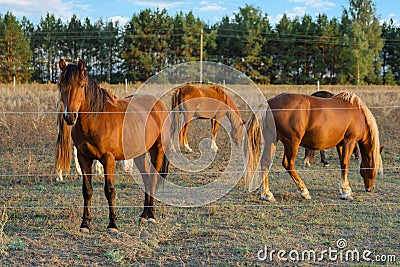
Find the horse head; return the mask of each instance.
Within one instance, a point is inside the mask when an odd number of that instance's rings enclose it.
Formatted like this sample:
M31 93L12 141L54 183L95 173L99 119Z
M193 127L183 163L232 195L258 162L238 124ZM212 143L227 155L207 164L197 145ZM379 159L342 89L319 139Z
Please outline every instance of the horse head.
M371 149L366 151L361 150L361 159L362 157L360 168L360 173L364 181L365 190L368 192L372 192L374 189L375 180L377 175L383 173L382 168L382 162L381 155L380 155L383 149L383 147L379 147L379 151L374 151Z
M85 98L85 89L88 85L88 79L85 70L84 62L81 58L76 66L76 64L68 64L61 58L59 65L61 72L60 77L58 82L58 86L61 94L61 100L65 106L63 115L64 119L68 125L74 125L78 118L78 113L83 105Z

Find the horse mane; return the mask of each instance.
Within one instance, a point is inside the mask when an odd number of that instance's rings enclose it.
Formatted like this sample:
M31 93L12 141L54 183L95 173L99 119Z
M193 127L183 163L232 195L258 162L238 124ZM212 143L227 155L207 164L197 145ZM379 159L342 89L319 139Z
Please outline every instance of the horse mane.
M209 88L217 92L223 99L226 104L233 110L234 110L238 117L241 118L240 114L237 107L230 97L229 97L225 91L221 86L216 85ZM242 122L240 119L239 123L234 117L236 116L233 116L232 112L227 112L227 114L226 114L231 123L234 123L234 127L240 127L240 126Z
M113 105L116 105L118 99L114 92L110 89L101 88L99 84L92 78L88 75L87 74L88 80L88 86L86 90L86 93L89 100L88 109L92 112L103 112L105 108L107 103L109 103Z
M355 94L350 92L342 92L335 95L334 98L338 98L348 102L356 106L361 110L364 115L366 123L368 127L369 134L372 147L374 165L374 169L375 169L382 173L382 160L380 154L380 149L379 132L377 124L375 119L373 115L366 105L364 101Z

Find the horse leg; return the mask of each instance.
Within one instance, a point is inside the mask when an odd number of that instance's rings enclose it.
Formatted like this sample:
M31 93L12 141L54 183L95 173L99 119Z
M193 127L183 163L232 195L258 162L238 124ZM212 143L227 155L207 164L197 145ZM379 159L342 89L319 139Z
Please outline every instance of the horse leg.
M78 157L79 163L83 171L82 176L82 192L84 200L84 205L82 221L80 228L80 232L86 233L89 232L90 227L91 215L91 210L92 186L92 177L91 173L92 169L92 161L87 160L82 154L78 152L77 159Z
M102 164L99 161L95 160L94 161L93 165L94 171L94 173L99 176L103 176L104 172L104 168Z
M261 199L273 202L277 200L274 197L274 196L270 190L268 179L268 173L272 160L273 155L275 150L275 145L276 144L272 143L269 145L265 145L261 160L262 185L261 194Z
M306 167L310 167L311 165L310 160L314 153L315 152L311 149L305 148L305 151L304 164Z
M323 167L329 167L329 164L326 160L325 154L324 150L320 150L321 162L323 165Z
M354 147L353 153L355 157L356 160L359 160L359 157L360 153L358 145L356 144Z
M149 195L148 204L147 217L148 215L147 223L153 223L153 224L157 222L154 215L155 210L154 205L154 198L155 194L156 194L159 176L163 167L164 153L163 147L161 142L156 142L149 150L151 161L152 164L150 168L151 169L151 173L149 177L149 189L151 190ZM164 178L167 175L163 174Z
M191 121L187 121L189 122L186 122L182 129L182 136L183 144L187 152L193 152L193 151L190 147L188 143L187 136L188 131L190 123L191 123Z
M220 123L216 120L215 119L211 119L212 133L212 140L211 149L217 153L218 147L216 143L217 134L219 126Z
M125 173L132 174L133 172L133 159L129 159L127 160L123 160L122 163L122 167L125 172Z
M283 167L285 168L295 183L301 195L304 199L311 199L309 192L303 181L298 174L295 169L295 160L298 148L298 144L292 145L294 144L290 144L284 143L284 156L282 162Z
M341 172L342 180L340 185L339 186L339 190L341 194L341 198L345 200L353 200L352 194L351 196L352 191L349 185L348 176L348 169L352 152L354 148L355 143L353 142L346 142L341 146L341 158L340 156Z
M63 181L62 170L59 166L57 169L57 176L56 180L57 182L61 182Z
M340 144L336 146L337 151L340 162L341 162L342 156L342 152L343 148L341 144Z
M117 214L116 216L115 201L115 195L114 180L115 168L116 164L114 155L111 153L106 153L101 157L100 161L103 166L104 170L104 180L105 178L104 192L108 202L109 208L109 224L107 228L110 233L118 233L118 228L116 224Z
M146 222L148 217L148 212L150 199L149 190L149 173L150 173L148 160L147 159L147 153L145 153L136 158L134 158L134 162L136 166L141 174L145 189L144 207L143 211L138 220L139 224L142 223Z

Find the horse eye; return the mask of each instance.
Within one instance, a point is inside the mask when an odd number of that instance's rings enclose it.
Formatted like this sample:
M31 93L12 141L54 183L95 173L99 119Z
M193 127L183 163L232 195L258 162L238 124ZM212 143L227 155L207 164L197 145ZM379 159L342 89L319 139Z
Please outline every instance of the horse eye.
M84 89L85 87L84 83L82 86L81 84L81 88Z

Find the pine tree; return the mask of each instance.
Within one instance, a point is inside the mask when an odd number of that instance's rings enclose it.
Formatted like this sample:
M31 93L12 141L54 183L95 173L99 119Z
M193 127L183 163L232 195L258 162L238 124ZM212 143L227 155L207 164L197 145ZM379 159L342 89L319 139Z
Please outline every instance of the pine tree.
M32 56L28 39L26 37L23 32L21 24L17 21L15 16L11 12L7 12L4 17L0 17L0 82L6 83L13 81L14 76L17 82L28 82L32 73L32 69L30 61Z
M393 18L388 22L383 23L382 28L382 36L386 41L384 46L382 52L381 56L383 61L383 84L392 84L396 82L400 85L400 72L399 74L400 66L400 50L398 49L398 45L400 42L400 28L394 24Z
M342 23L345 31L343 41L345 45L344 52L344 58L347 63L344 67L342 81L345 79L347 81L358 85L364 83L379 83L380 68L381 64L380 53L384 45L384 41L381 37L381 27L379 26L379 22L376 16L376 9L372 0L350 0L350 5L349 10L344 10Z

